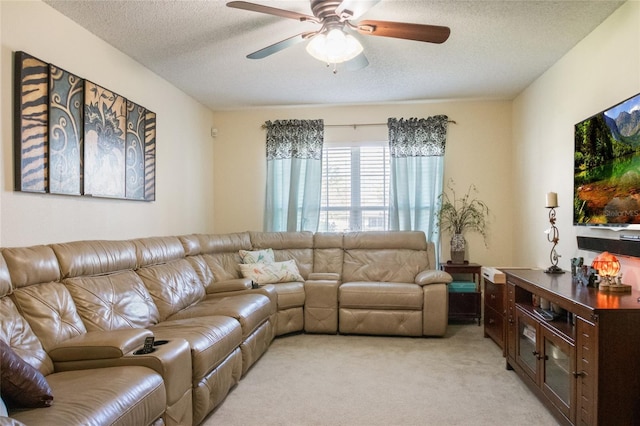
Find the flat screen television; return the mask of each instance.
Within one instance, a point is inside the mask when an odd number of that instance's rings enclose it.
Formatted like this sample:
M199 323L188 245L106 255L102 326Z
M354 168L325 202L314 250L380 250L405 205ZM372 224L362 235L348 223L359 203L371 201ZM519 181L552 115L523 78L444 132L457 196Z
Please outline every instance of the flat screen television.
M619 227L627 227L640 224L640 93L608 109L590 117L576 124L574 132L575 139L574 162L574 197L573 216L575 225ZM632 227L636 229L640 229L637 225Z

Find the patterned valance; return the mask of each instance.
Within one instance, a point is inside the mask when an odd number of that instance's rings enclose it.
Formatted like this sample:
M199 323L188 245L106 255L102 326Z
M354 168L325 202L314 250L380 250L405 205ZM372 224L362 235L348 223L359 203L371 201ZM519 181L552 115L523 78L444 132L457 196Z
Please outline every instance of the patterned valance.
M273 122L267 121L265 125L267 132L266 142L267 160L291 158L304 159L312 159L321 160L322 154L324 131L324 127L323 120L277 120Z
M388 118L389 140L390 152L392 157L412 157L443 156L445 151L448 117L445 115L438 115L423 119L414 118L404 119Z

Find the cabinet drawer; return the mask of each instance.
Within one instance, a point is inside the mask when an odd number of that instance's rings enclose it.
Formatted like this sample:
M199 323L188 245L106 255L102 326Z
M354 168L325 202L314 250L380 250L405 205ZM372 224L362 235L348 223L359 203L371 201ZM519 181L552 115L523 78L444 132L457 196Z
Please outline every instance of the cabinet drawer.
M462 293L449 293L449 315L463 315L467 314L472 316L479 315L480 309L480 299L481 294L478 292L466 292Z
M484 316L484 331L485 335L490 337L500 348L504 348L504 317L501 313L496 311L492 308L487 308L489 309L485 309Z
M485 280L485 305L494 309L498 312L504 312L504 289L505 285L497 285L489 281Z

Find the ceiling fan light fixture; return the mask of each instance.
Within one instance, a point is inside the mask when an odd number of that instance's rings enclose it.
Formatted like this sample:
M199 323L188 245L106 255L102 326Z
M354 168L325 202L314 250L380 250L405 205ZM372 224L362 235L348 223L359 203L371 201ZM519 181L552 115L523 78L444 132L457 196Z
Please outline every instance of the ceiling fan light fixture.
M307 52L313 57L327 64L336 64L348 61L356 57L363 51L363 47L355 37L344 33L341 29L331 29L326 35L324 33L314 36L308 44L306 48Z

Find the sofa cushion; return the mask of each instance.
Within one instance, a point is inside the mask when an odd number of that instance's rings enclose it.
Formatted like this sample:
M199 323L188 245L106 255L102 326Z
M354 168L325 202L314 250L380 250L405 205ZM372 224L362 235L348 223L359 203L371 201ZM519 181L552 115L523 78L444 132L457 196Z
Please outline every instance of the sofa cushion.
M0 391L8 406L16 408L30 408L47 407L51 405L53 400L52 391L46 379L40 372L17 355L4 341L0 339Z
M313 240L314 242L313 259L313 269L314 273L324 272L335 273L341 276L344 256L343 243L343 233L329 233L321 232L314 234Z
M306 278L309 273L313 272L313 233L305 231L299 232L250 232L252 247L253 250L270 248L274 251L275 261L295 260L301 276Z
M274 254L272 248L267 248L269 249L251 251L245 250L239 250L239 254L243 264L264 263L271 263L275 262Z
M188 342L191 349L192 365L192 378L194 385L198 383L225 360L242 342L242 332L239 322L230 317L209 315L198 317L164 321L154 326L149 328L158 340L172 340L178 338L184 339Z
M127 270L133 270L136 266L137 259L134 244L130 241L87 240L89 241L78 241L66 243L52 244L51 246L58 260L61 273L61 278L68 278L82 276L98 275Z
M288 309L296 307L300 307L304 306L305 300L305 288L303 283L299 282L287 282L285 283L279 283L273 286L275 289L277 296L277 304L278 310Z
M123 366L61 372L46 376L55 396L54 405L45 409L17 410L10 413L11 417L29 426L52 425L150 425L163 414L166 408L166 391L161 375L148 368L136 366Z
M419 285L407 283L367 282L352 282L343 284L339 288L339 308L373 309L380 310L421 310L423 305L423 293L422 289Z
M41 283L60 280L60 268L54 251L49 246L39 245L39 246L8 248L2 249L2 254L5 260L14 288L19 288Z
M242 261L238 252L229 253L216 253L202 254L202 257L207 266L210 270L213 277L213 283L210 285L215 285L215 282L241 278L242 276L239 265Z
M70 278L63 280L75 303L78 311L88 331L107 330L113 330L125 328L146 328L158 322L159 318L159 312L150 295L139 276L134 271L122 271L122 272L99 276Z
M241 264L240 267L242 273L244 277L250 279L258 284L268 284L288 282L300 282L304 281L297 267L295 260L288 260L288 261L268 263Z
M268 320L271 315L276 312L270 298L262 294L252 293L218 298L212 297L200 302L169 317L168 320L175 320L187 318L203 317L213 315L221 315L233 318L241 324L243 340L253 333L259 326Z
M0 297L3 297L11 293L13 289L12 290L11 278L9 274L9 271L3 256L0 254Z
M70 294L65 286L58 282L50 282L20 288L15 290L12 296L21 313L28 322L46 351L56 346L61 342L79 335L86 333L86 328L80 317Z
M386 249L350 249L345 251L342 278L343 282L367 281L376 282L414 283L415 278L419 273L428 268L427 252L423 251L392 248Z
M50 358L43 348L41 343L37 338L27 321L19 314L17 309L11 299L5 297L0 299L0 332L0 338L5 342L24 360L36 368L45 376L53 372L53 364Z
M144 283L158 309L160 322L173 314L203 299L205 295L205 291L204 287L195 271L189 262L185 258L172 261L168 263L145 267L141 268L136 271Z
M238 264L242 262L239 254L239 250L251 250L252 248L248 232L242 233L220 234L213 234L199 235L200 252L205 262L211 271L215 281L224 281L233 279L242 278ZM206 287L211 283L205 282Z

